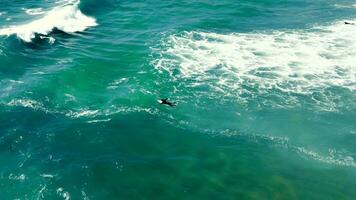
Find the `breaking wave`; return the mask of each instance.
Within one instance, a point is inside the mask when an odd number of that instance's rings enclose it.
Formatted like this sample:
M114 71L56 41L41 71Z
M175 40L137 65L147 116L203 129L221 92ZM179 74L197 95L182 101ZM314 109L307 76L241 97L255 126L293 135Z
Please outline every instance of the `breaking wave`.
M159 58L153 61L153 65L160 72L168 72L175 79L186 80L190 87L206 85L217 91L242 96L251 93L266 94L271 90L280 91L280 93L309 95L316 91L322 91L331 87L337 87L342 89L356 91L356 25L346 25L343 20L326 26L316 26L306 30L295 30L273 31L250 33L244 33L222 34L192 31L169 36L158 50ZM355 22L355 20L346 20L350 22Z
M69 33L80 32L86 30L88 27L97 26L96 19L85 15L80 11L79 7L79 1L66 1L66 3L55 7L49 11L44 14L42 18L37 19L25 24L19 25L14 25L9 27L5 27L0 29L0 35L5 35L7 36L15 34L25 42L31 42L36 36L36 34L44 35L45 36L55 29L57 29ZM40 14L44 11L40 10L27 10L26 13L35 15Z

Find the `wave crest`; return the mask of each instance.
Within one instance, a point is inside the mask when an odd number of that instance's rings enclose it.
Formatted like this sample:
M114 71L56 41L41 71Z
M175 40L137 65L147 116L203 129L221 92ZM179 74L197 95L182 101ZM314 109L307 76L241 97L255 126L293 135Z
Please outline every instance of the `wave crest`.
M80 32L85 30L89 27L98 25L95 18L89 17L85 15L80 11L79 7L79 1L73 3L69 3L59 6L55 7L51 10L46 13L42 18L32 21L26 24L12 26L0 29L0 35L7 35L7 36L15 34L25 42L31 42L35 38L36 34L47 35L54 29L57 29L69 33Z

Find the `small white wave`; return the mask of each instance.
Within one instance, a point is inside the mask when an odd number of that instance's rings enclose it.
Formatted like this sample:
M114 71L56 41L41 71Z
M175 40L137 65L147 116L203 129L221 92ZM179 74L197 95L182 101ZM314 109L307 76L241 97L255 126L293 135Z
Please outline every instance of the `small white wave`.
M128 78L122 78L120 79L114 80L113 82L109 84L110 85L106 88L109 89L115 89L119 87L119 85L120 85L128 81Z
M10 83L20 84L24 84L24 82L23 81L13 80L9 80Z
M8 35L16 34L20 38L26 42L30 42L34 38L36 33L46 35L52 31L55 28L68 33L80 32L85 30L89 27L97 25L95 18L89 17L83 14L78 7L79 1L74 3L62 5L56 7L44 14L42 18L38 19L26 24L13 26L0 29L0 35Z
M0 104L11 107L20 107L29 108L36 111L41 111L47 113L63 115L70 118L76 119L80 118L89 119L86 123L91 123L106 122L111 120L111 118L97 119L97 117L108 117L117 114L121 113L125 114L130 113L147 113L151 115L155 115L159 113L159 109L150 108L146 108L137 106L133 107L120 106L118 107L113 105L108 108L98 109L81 108L67 111L68 110L59 110L51 109L47 107L42 103L34 100L23 98L25 99L13 99L8 102L0 102Z
M25 174L16 175L11 173L8 177L10 180L14 180L23 181L27 178Z
M29 15L40 15L45 13L46 12L42 9L44 8L37 8L29 9L23 8L23 9L25 12L26 13Z
M29 99L14 99L7 103L8 106L18 106L22 107L31 108L35 110L39 110L38 109L42 110L44 107L42 103Z
M77 111L69 111L65 113L66 116L72 118L89 118L94 119L86 122L90 123L96 123L102 121L109 121L112 119L101 119L97 120L92 118L98 117L109 116L114 115L120 113L131 113L144 112L152 115L157 114L158 110L156 110L152 108L132 107L121 107L111 106L110 108L94 110L84 108Z
M63 197L64 200L70 200L70 193L66 191L61 187L56 190L56 191L59 196Z
M61 4L59 5L68 4L74 4L78 2L78 0L58 0L54 2L57 4Z
M218 132L214 131L206 130L205 132L209 134L214 137L218 136L229 137L238 137L240 136L248 138L256 143L261 142L277 147L289 150L296 153L301 156L310 159L329 164L334 165L348 167L356 167L356 162L353 157L347 154L347 152L339 152L333 149L329 149L329 155L323 155L315 151L307 149L307 148L299 146L292 144L288 137L281 137L269 135L257 134L246 134L235 132L237 131L226 130Z
M334 4L334 7L339 8L356 8L356 4L351 4L353 5L347 4L349 5L345 4Z
M302 155L312 159L326 163L331 164L342 166L351 167L356 167L356 163L352 156L346 155L341 154L337 155L331 153L330 155L324 156L318 153L307 149L302 147L294 147L293 150Z
M73 118L90 117L94 117L98 115L99 114L99 110L91 110L83 109L79 111L71 111L66 114L66 116Z
M93 120L90 120L86 122L88 123L94 123L107 122L111 121L110 117L109 119Z
M54 178L55 175L49 174L40 174L41 177L46 178Z
M35 100L24 98L20 99L12 99L11 101L7 102L0 102L0 106L2 104L11 107L22 107L31 109L35 111L39 111L49 114L47 113L58 114L62 114L62 112L54 110L52 110L48 108L41 102Z
M348 155L344 153L337 152L336 150L329 150L329 154L327 155L322 155L322 154L312 150L310 150L304 147L294 145L288 142L288 140L281 139L281 138L276 140L276 137L268 136L263 136L264 139L267 139L277 144L277 145L292 151L298 154L303 157L325 163L335 165L349 167L356 167L356 163L352 156Z
M47 186L45 183L44 185L40 184L42 185L38 188L38 192L36 192L36 199L45 199L44 194L43 195L44 191L46 191Z
M71 94L65 93L64 95L66 98L66 100L64 101L69 102L75 102L76 101L76 97L75 96Z

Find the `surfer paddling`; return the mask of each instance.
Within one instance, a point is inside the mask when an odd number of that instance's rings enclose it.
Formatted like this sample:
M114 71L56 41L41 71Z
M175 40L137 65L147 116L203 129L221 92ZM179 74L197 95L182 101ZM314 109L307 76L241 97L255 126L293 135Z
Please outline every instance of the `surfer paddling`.
M162 104L163 106L163 104L167 105L171 107L175 107L176 105L171 102L168 101L168 98L166 98L158 100L158 103Z
M349 25L356 25L356 24L351 22L346 22L345 20L344 24Z

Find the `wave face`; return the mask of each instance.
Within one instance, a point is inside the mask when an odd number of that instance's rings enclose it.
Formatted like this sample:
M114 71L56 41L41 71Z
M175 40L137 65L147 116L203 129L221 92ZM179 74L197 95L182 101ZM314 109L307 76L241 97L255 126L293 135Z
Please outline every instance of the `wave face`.
M47 35L54 29L58 29L67 33L71 33L80 32L85 30L89 27L96 26L97 24L95 18L89 17L85 15L80 11L79 7L79 1L66 1L60 5L53 8L49 11L44 13L43 17L22 25L15 25L8 27L0 29L0 35L7 35L7 36L15 34L25 42L31 42L35 38L36 34ZM27 13L32 14L41 14L41 12L34 12L30 10L27 10Z
M193 80L191 86L197 86L207 83L214 89L228 94L232 92L240 97L251 92L243 88L257 88L252 92L262 94L267 93L272 89L285 93L306 95L332 87L337 87L352 91L356 90L356 66L355 62L356 52L356 26L349 26L340 21L330 25L313 27L308 30L296 30L270 31L250 33L222 34L194 31L172 36L163 42L164 49L160 53L160 58L154 61L155 67L160 71L164 70L178 78Z

